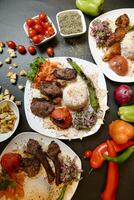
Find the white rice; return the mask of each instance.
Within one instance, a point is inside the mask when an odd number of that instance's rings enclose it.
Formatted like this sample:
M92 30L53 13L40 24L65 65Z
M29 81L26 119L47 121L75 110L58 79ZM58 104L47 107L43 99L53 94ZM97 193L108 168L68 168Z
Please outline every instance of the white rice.
M85 83L85 82L78 78L76 82L73 82L66 86L64 90L63 91L63 103L69 108L73 110L80 110L80 109L85 107L87 105L88 101L88 94L87 87Z

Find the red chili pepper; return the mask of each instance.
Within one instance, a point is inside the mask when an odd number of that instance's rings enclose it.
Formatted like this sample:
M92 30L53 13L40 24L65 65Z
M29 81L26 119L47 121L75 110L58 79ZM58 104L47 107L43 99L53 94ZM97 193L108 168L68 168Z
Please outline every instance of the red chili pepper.
M103 162L105 161L104 154L107 155L109 155L108 151L108 147L107 142L105 142L99 145L93 150L90 160L90 164L92 168L96 169L102 166ZM134 145L134 141L128 141L127 143L123 144L116 144L113 140L109 140L109 141L112 145L117 153L121 151L126 149L127 148L133 145Z
M109 161L108 167L108 171L107 175L106 186L104 191L101 195L102 200L115 200L115 196L118 185L119 173L118 165L116 163L110 162ZM116 157L116 152L113 145L112 145L111 141L107 141L108 151L109 155L112 157Z

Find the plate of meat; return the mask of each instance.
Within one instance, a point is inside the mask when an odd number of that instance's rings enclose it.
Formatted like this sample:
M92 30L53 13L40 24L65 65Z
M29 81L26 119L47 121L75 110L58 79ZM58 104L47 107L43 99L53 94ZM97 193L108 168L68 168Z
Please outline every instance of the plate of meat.
M76 58L59 57L51 59L46 59L41 57L37 57L30 66L31 66L31 70L28 72L27 76L29 79L26 84L25 90L24 101L25 111L27 120L32 129L44 135L55 138L64 139L75 139L85 137L93 134L97 132L103 122L104 116L107 109L107 92L105 80L103 74L96 65L87 61Z
M90 49L93 57L95 61L102 71L110 80L118 82L134 82L134 42L133 38L134 36L134 9L129 8L127 9L121 9L113 10L103 14L96 18L91 22L89 26L88 39Z
M34 132L23 132L16 136L7 146L2 153L0 157L1 163L1 169L0 173L1 181L0 187L4 186L1 192L0 189L0 197L5 197L12 199L30 200L28 199L36 200L55 200L59 199L66 200L70 200L75 192L79 182L81 174L81 162L79 158L75 153L75 152L62 142L56 139L49 138L45 136L40 135Z

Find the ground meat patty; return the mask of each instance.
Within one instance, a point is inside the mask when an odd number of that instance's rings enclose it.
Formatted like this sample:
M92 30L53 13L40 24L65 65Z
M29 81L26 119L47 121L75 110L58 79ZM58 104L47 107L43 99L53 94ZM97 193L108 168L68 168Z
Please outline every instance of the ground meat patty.
M54 76L59 79L66 80L71 80L76 78L77 74L75 70L74 69L66 68L65 69L63 68L61 69L56 69L54 72Z
M31 110L33 114L39 117L42 117L43 118L49 115L54 109L54 105L51 103L47 101L42 98L33 98L32 101L31 106Z
M56 82L52 82L52 83L46 81L42 81L41 85L40 86L40 90L41 94L45 95L53 99L54 98L63 96L62 95L62 90L61 89Z
M39 172L40 168L40 162L34 157L30 157L32 158L22 158L21 165L22 169L27 173L28 177L32 177L36 176Z

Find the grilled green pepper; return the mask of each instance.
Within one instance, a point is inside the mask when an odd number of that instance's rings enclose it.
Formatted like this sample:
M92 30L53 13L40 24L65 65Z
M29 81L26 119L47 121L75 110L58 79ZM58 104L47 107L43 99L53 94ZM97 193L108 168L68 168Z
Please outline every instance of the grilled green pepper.
M104 0L76 0L76 7L86 14L93 16L98 16L102 11L104 3Z
M76 69L76 71L81 78L86 82L89 93L90 103L95 112L97 112L100 107L98 98L96 92L96 88L94 86L93 82L88 78L86 76L83 72L79 66L75 61L70 58L67 58L68 63L72 66L75 71Z
M56 200L62 200L64 197L64 195L66 191L67 185L64 185L62 189L61 188L61 192L59 196Z
M119 115L121 119L125 121L134 123L134 105L127 105L129 106L124 106L120 107L118 111L118 115Z

